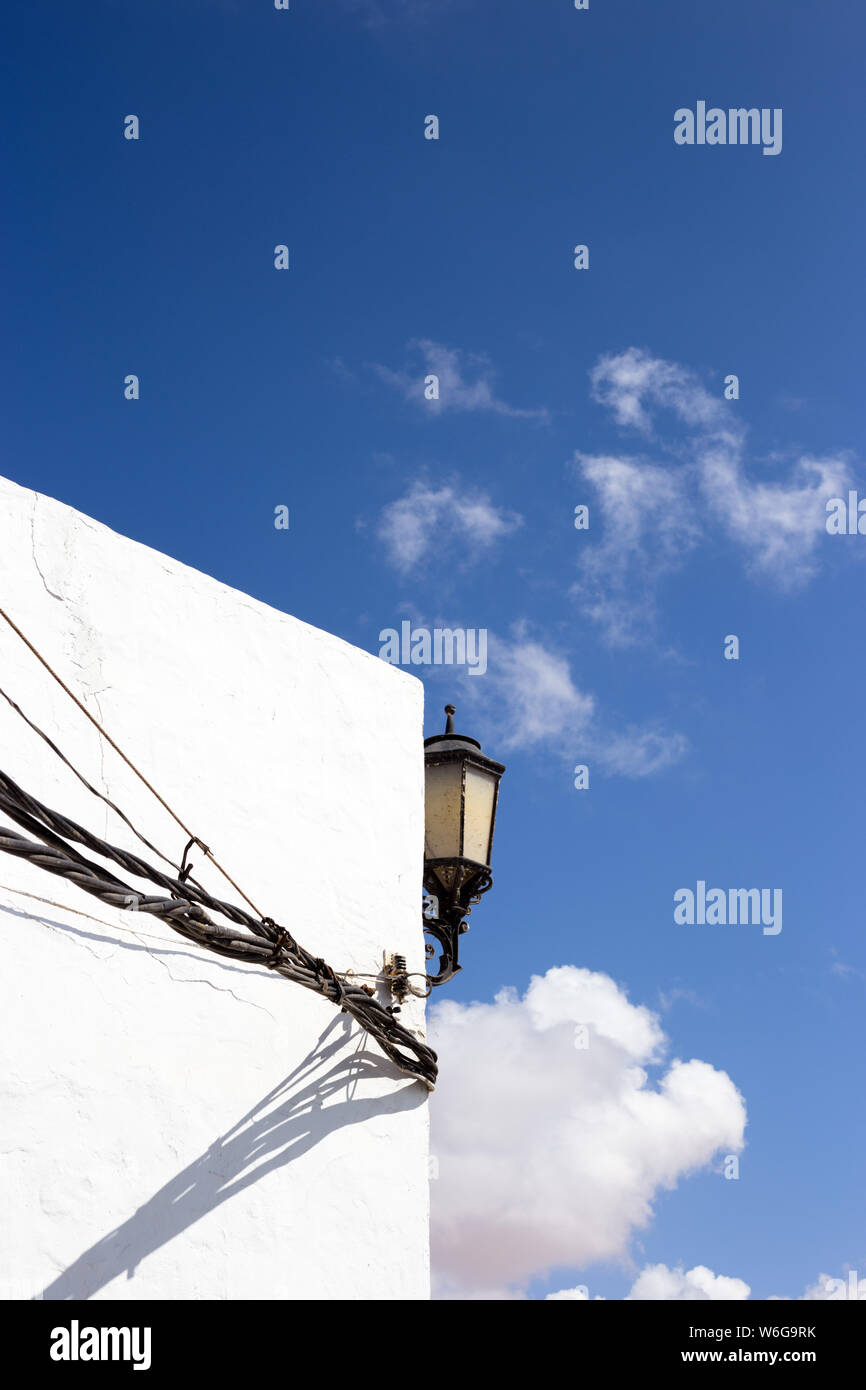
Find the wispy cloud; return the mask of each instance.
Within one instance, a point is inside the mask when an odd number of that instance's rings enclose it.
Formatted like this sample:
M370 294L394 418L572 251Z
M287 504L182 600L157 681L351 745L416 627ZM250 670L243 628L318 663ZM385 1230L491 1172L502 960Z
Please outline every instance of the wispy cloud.
M497 741L503 749L520 748L531 749L541 742L569 748L575 739L584 739L596 712L596 697L579 689L573 680L568 660L565 656L529 635L528 627L517 624L512 638L497 637L489 643L488 672L484 682L474 682L487 687L480 692L473 692L483 701L496 730Z
M377 533L385 548L386 559L402 573L409 573L435 552L440 562L445 551L467 563L492 547L496 541L514 532L523 523L519 514L497 507L485 492L465 490L457 481L435 488L422 481L416 481L403 496L388 504L383 510L378 524Z
M847 456L800 457L780 481L756 481L748 477L745 454L746 430L736 415L737 405L710 394L691 370L632 347L621 354L602 357L591 373L592 397L608 408L620 426L643 433L668 457L664 463L625 456L574 454L573 468L590 489L602 522L601 540L588 531L575 592L586 615L599 624L612 646L625 646L653 628L657 614L658 591L663 578L681 568L698 544L709 535L724 534L738 547L748 573L785 591L801 587L816 573L818 543L825 534L825 501L848 487L851 475ZM657 436L657 412L667 410L685 431L667 439Z
M491 1004L448 1001L434 1007L431 1032L442 1062L439 1086L432 1102L432 1152L438 1161L438 1179L431 1184L433 1255L437 1290L440 1297L521 1296L530 1280L557 1266L579 1269L593 1261L626 1257L631 1237L650 1223L656 1196L712 1162L717 1152L737 1152L743 1145L746 1106L728 1074L700 1060L671 1061L655 1086L649 1084L646 1067L660 1062L668 1045L656 1014L631 1000L609 976L568 964L533 979L524 997L504 989ZM575 1046L577 1024L585 1027L588 1047Z
M534 634L527 622L518 622L507 637L491 633L488 648L488 670L483 680L464 679L461 690L482 709L493 741L504 751L545 747L566 761L588 760L608 774L634 778L648 777L680 761L689 747L684 735L664 731L659 725L617 727L600 715L595 695L581 688L574 678L568 657L545 639Z
M710 441L700 456L700 482L708 513L719 518L744 553L750 573L770 579L778 588L791 590L802 587L817 572L816 546L826 533L826 500L843 492L849 485L850 471L847 459L838 456L821 459L805 457L796 461L786 482L753 483L745 477L738 454Z
M855 979L866 980L866 970L839 959L839 953L836 947L830 946L830 952L834 958L829 968L831 974L841 979Z
M602 356L590 373L593 398L613 411L619 425L638 429L648 434L652 432L652 415L649 407L656 406L670 409L690 427L707 429L724 421L727 428L730 415L725 416L724 407L726 403L711 395L692 372L678 364L654 357L650 352L632 347L621 353Z
M372 368L383 382L399 391L408 400L418 403L431 412L456 411L489 412L513 418L545 420L549 417L546 409L524 409L513 407L496 394L494 369L486 355L465 353L427 339L414 339L407 346L420 361L416 367L394 370L381 364L372 364ZM425 379L431 375L438 377L438 399L426 399L425 394Z
M679 569L699 541L701 532L681 472L626 457L578 455L573 456L575 469L593 491L595 512L601 516L602 539L589 541L594 531L588 532L580 579L575 588L585 614L602 627L611 645L626 646L653 627L657 614L657 590L662 577Z
M484 629L484 670L470 674L468 666L442 665L412 666L414 674L423 674L429 683L447 680L450 699L459 691L457 701L464 715L481 728L481 736L500 752L542 752L570 771L580 762L607 775L637 779L655 775L681 761L690 747L685 735L664 729L658 721L618 726L615 719L601 714L594 694L582 688L573 675L569 657L523 620L514 624L507 636L485 627L476 614L472 627ZM409 601L400 603L400 620L409 619L416 629L465 630L465 625L451 614L430 618ZM406 558L415 557L415 547L409 547Z
M596 755L604 769L609 773L632 778L650 776L680 761L689 748L688 740L682 734L666 732L658 728L630 726L620 733L612 733L600 740L596 749Z
M678 1001L683 1000L700 1009L705 1009L707 1006L704 1000L691 988L675 985L666 990L660 988L658 992L659 1007L662 1012L668 1012Z

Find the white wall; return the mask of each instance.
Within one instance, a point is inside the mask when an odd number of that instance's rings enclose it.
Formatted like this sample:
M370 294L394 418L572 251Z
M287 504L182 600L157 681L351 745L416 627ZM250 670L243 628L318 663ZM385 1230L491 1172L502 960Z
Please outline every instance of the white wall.
M0 852L0 1297L418 1299L428 1297L427 1091L395 1070L361 1029L326 1000L264 970L236 965L193 947L154 918L113 910L64 881ZM337 970L378 971L385 948L407 955L410 970L424 970L420 914L423 838L422 685L404 672L113 532L59 503L0 479L0 603L255 902ZM179 863L184 835L1 620L0 684L155 844ZM105 837L150 856L0 699L0 766L33 795ZM232 899L234 892L195 852L196 875L212 893ZM407 1003L401 1021L423 1028L423 1004Z

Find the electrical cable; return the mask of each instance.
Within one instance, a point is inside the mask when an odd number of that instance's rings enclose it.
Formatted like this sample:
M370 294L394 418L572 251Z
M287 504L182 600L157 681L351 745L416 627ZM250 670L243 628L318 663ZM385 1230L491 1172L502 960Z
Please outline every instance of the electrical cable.
M0 771L0 810L37 838L34 842L0 825L0 850L69 880L110 906L157 915L178 933L218 954L266 966L287 978L325 996L355 1018L399 1068L433 1090L438 1072L435 1052L397 1021L393 1011L372 998L368 987L351 984L349 971L340 976L323 960L305 951L287 930L262 914L199 838L195 836L80 701L1 607L1 616L189 837L180 868L145 838L121 809L89 783L57 746L1 688L0 694L92 793L111 807L144 845L176 871L177 877L168 876L138 855L107 842L24 791L9 775ZM255 917L233 904L212 896L191 876L186 855L195 843L256 913ZM171 894L169 898L137 893L105 868L85 858L73 845L80 845ZM212 920L205 907L248 929L252 936L229 931ZM423 997L410 985L404 971L408 992Z

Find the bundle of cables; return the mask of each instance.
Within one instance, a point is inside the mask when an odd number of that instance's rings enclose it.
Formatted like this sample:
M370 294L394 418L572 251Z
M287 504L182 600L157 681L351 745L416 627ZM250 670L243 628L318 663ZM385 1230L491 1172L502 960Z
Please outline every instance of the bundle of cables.
M375 999L373 990L306 951L287 929L259 912L204 844L194 836L1 608L2 616L100 732L190 837L179 867L151 844L112 801L90 784L46 734L0 688L0 695L65 763L90 792L109 805L139 839L174 871L169 875L136 854L109 843L25 792L8 774L0 771L0 811L35 838L28 838L0 824L0 851L29 861L49 873L65 878L109 906L157 916L183 937L215 953L249 964L257 964L324 996L354 1018L398 1068L433 1090L437 1076L436 1053L394 1017L400 1006L388 1006ZM211 895L191 875L186 856L196 844L254 910L251 912ZM107 868L88 859L76 846L100 856L163 893L141 893ZM213 921L212 912L230 921L234 929Z

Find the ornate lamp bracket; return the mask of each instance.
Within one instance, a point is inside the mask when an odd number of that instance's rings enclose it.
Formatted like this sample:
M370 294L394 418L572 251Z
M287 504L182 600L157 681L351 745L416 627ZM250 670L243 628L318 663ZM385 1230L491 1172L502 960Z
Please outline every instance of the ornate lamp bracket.
M471 913L471 909L492 886L493 880L491 871L486 867L469 863L449 867L454 878L447 891L434 873L441 862L432 860L424 867L430 871L425 874L425 890L437 900L438 911L436 916L422 916L423 931L437 943L440 952L437 973L426 975L430 988L446 983L460 971L458 938L470 928L466 919ZM437 946L428 941L425 945L425 952L428 960L435 958Z

